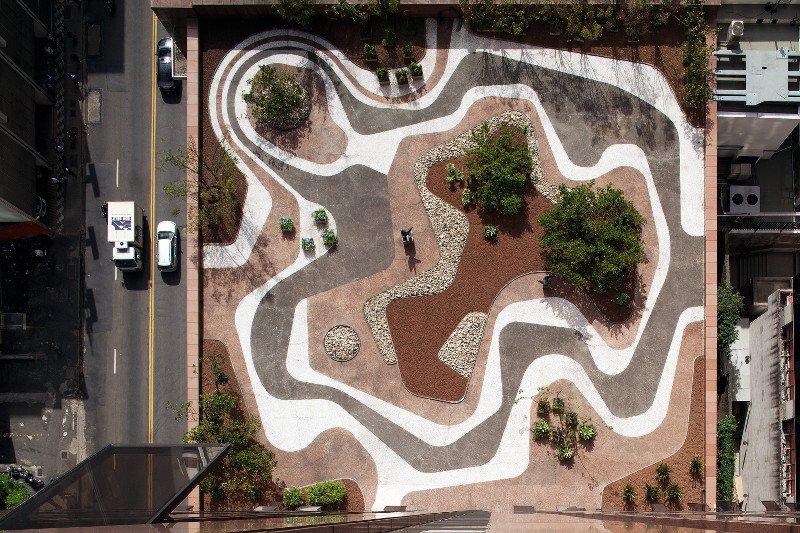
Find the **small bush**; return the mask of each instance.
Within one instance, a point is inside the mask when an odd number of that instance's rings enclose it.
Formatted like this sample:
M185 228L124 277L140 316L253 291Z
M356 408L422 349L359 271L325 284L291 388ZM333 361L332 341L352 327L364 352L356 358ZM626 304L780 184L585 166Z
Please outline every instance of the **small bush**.
M536 440L543 440L549 438L551 432L551 428L549 424L546 420L540 420L534 423L534 436Z
M363 48L363 52L366 58L371 59L376 59L377 57L377 51L375 47L372 44L366 43Z
M616 304L619 305L625 305L630 301L630 297L627 293L620 291L616 291L614 299Z
M636 496L636 489L632 484L628 483L624 488L622 493L622 497L625 502L630 503L634 503Z
M484 237L491 240L496 239L497 233L498 233L498 229L496 225L487 225L484 229Z
M564 423L567 427L572 428L577 427L578 423L578 415L574 412L569 411L565 413L563 419Z
M447 181L452 184L458 182L464 182L464 175L463 170L459 169L452 163L448 163L447 168Z
M668 486L665 491L666 499L673 503L679 503L683 495L683 490L681 486L676 483L673 483Z
M578 428L577 433L579 440L584 441L590 441L595 437L597 433L596 428L592 424L587 421L583 421Z
M408 83L408 71L405 69L400 69L395 72L395 76L397 80L398 84L403 85Z
M329 481L314 484L307 488L308 501L309 505L332 506L339 507L344 503L346 496L346 490L342 482L336 481Z
M561 428L553 428L551 432L551 436L553 443L559 446L567 443L567 435L565 431Z
M328 229L323 230L321 235L324 245L330 247L334 246L338 243L338 239L336 235L333 230L328 228Z
M304 498L302 490L298 487L294 486L290 486L285 489L283 496L283 504L287 509L292 510L296 509L304 504Z
M559 461L566 462L570 462L574 459L575 451L574 447L567 444L561 444L558 448L557 456Z
M422 66L419 64L415 62L411 62L409 65L409 69L413 77L418 77L422 75Z
M697 477L701 475L704 468L704 465L699 456L694 456L690 462L689 471L692 476Z
M291 232L294 230L294 226L292 218L284 216L279 218L279 223L280 229L284 232Z
M301 241L301 246L302 250L307 251L311 251L315 250L315 244L313 238L302 238Z
M412 57L413 52L413 48L411 43L406 43L402 45L401 49L404 56L404 57L409 58L407 57Z
M275 8L281 18L288 22L292 22L298 24L304 28L309 28L314 11L314 0L279 0Z
M385 31L384 36L381 41L381 44L385 47L389 48L390 47L394 47L396 43L395 44L395 39L393 33L389 30Z
M389 76L388 71L385 67L378 67L375 72L377 77L380 82L385 82L389 80Z
M645 497L647 501L652 502L657 502L660 498L660 491L659 487L654 485L646 484L645 487Z
M563 414L565 410L565 403L563 399L557 396L552 400L552 409L554 413L559 414Z
M12 479L10 475L4 473L0 475L0 509L11 509L24 501L29 497L29 493L24 484Z
M536 411L538 415L547 415L550 410L550 404L548 398L544 397L545 398L540 398L537 402L537 407Z
M665 484L669 482L670 476L672 470L670 466L664 463L660 463L656 469L656 478L659 483Z
M731 355L731 346L738 338L738 332L736 327L743 309L743 298L730 283L724 281L719 284L718 289L717 302L718 306L717 311L718 351L720 359L729 359Z
M327 222L327 213L323 207L312 212L312 216L313 220L317 223L322 223Z
M474 206L476 202L475 195L472 190L467 188L463 190L461 202L464 207Z

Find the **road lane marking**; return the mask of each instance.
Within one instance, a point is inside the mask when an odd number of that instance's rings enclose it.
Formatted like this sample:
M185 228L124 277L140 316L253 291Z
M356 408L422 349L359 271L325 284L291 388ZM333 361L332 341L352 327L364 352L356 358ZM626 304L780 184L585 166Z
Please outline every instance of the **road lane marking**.
M116 178L116 187L119 188L119 159L117 159L116 162L116 174L115 172Z
M118 269L115 265L114 267L114 279L116 282L118 275Z
M113 361L113 373L116 374L117 372L117 349L114 349L113 354L114 354Z
M157 19L155 13L152 13L152 26L151 41L152 45L151 64L151 134L150 157L150 211L149 215L150 229L148 237L150 245L151 256L150 261L148 327L148 443L154 443L154 327L154 262L153 233L155 221L155 151L156 129L156 95L155 86L156 64L156 51Z

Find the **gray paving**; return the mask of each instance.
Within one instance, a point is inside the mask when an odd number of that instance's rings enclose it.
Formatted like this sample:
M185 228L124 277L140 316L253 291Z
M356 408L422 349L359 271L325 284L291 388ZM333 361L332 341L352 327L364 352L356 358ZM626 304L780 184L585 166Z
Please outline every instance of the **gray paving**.
M332 178L308 176L287 165L275 170L308 199L330 207L338 225L341 244L337 252L324 257L278 284L260 304L253 327L252 345L257 371L268 392L282 399L324 398L337 402L418 470L429 472L484 464L494 455L524 370L539 356L555 352L568 354L582 364L613 412L620 417L643 413L651 404L681 310L702 304L702 238L685 235L680 226L678 145L674 127L661 113L614 87L528 65L523 66L488 55L474 55L464 60L436 103L423 111L377 110L355 100L337 83L352 125L359 133L371 133L451 114L460 104L464 91L479 84L526 83L537 91L570 157L578 164L592 165L608 145L619 143L638 144L647 154L670 231L673 261L653 313L628 369L619 376L609 377L596 369L584 345L569 330L524 324L512 324L501 334L501 353L503 402L498 412L450 446L431 447L336 389L294 381L285 371L285 359L294 308L300 300L346 282L363 278L383 269L392 258L391 232L385 177L355 166ZM246 138L235 123L232 128L242 139ZM254 153L261 152L250 143Z

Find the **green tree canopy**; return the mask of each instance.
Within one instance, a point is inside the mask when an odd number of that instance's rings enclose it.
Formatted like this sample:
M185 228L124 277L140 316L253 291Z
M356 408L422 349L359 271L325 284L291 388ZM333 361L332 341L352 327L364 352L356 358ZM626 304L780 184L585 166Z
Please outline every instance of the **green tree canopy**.
M472 136L479 146L469 151L464 164L469 171L469 186L475 189L476 203L482 208L498 212L504 215L514 215L523 210L525 204L523 195L532 164L525 133L518 128L503 126L494 135L490 135L488 124L484 123L483 127Z
M738 293L734 287L724 280L719 284L717 300L718 306L717 313L718 335L718 350L720 359L728 359L731 355L731 347L738 337L738 333L736 327L743 309L743 299L742 295Z
M540 239L545 261L549 269L577 287L590 288L602 294L610 289L620 291L629 270L646 261L641 233L645 221L630 201L626 200L622 191L609 186L595 190L592 183L570 189L563 185L559 188L560 198L552 208L537 218L545 231Z
M256 119L265 121L271 125L280 129L291 129L298 126L308 115L310 111L310 102L305 91L295 76L288 73L279 72L274 68L265 64L259 66L259 70L252 79L248 81L251 90L243 95L245 102L253 105L253 114Z

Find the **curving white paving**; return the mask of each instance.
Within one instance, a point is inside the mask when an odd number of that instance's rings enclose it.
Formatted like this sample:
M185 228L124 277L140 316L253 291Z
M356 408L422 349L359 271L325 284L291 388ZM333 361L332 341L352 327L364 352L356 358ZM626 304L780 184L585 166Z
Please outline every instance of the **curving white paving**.
M639 170L647 185L659 243L658 264L634 343L624 350L611 349L570 302L551 298L517 302L501 310L495 323L478 407L468 419L456 425L438 424L313 370L308 361L307 301L297 304L286 362L288 370L293 379L337 388L429 444L438 447L453 443L501 408L499 336L505 326L516 321L582 330L595 365L609 376L622 372L630 363L666 277L670 261L670 236L645 153L636 145L614 145L605 150L596 164L585 168L572 163L534 90L522 84L471 88L463 97L460 107L451 115L369 135L355 133L327 72L301 56L281 53L265 57L264 61L313 69L324 79L330 113L349 141L344 155L332 164L318 164L286 153L257 135L244 117L243 85L232 86L232 74L251 57L276 47L290 45L316 54L359 101L376 108L424 109L434 103L465 56L476 50L616 85L648 102L674 122L679 136L681 228L693 237L703 233L702 192L703 175L702 132L688 125L666 80L654 67L566 52L529 48L509 43L509 48L496 48L500 43L462 32L453 34L443 80L418 100L401 104L379 103L361 94L359 89L381 95L373 74L338 56L340 63L361 87L354 87L337 63L311 46L290 40L298 36L326 47L331 45L305 32L266 32L245 40L222 61L212 81L209 100L212 126L220 141L227 144L222 127L236 121L248 139L227 133L234 146L295 196L301 207L301 237L315 231L309 215L316 205L302 197L252 152L247 141L255 143L262 151L308 173L330 177L357 163L386 174L401 140L407 136L449 130L459 123L473 103L488 96L528 99L537 110L560 171L571 179L588 180L624 165ZM303 449L325 430L339 426L351 432L374 458L378 473L378 493L372 509L398 503L408 492L515 477L523 473L528 466L531 398L514 403L495 455L486 465L435 473L418 472L339 405L326 399L302 400L280 400L269 394L257 376L251 349L252 322L258 305L271 288L315 259L300 252L294 263L247 296L237 305L235 323L267 437L275 447L289 452ZM522 376L519 388L532 396L537 389L562 378L572 381L602 418L617 433L629 437L645 435L657 428L666 416L683 332L688 324L702 320L702 307L691 307L681 313L652 405L643 414L626 418L614 416L580 364L562 354L549 354L534 361ZM230 268L244 265L271 209L271 197L243 160L238 164L248 181L249 190L245 206L247 221L233 246L204 246L205 268ZM236 116L230 117L226 104L233 89ZM216 100L222 87L222 116L217 115ZM429 23L426 30L435 37L435 25ZM282 35L283 40L264 42ZM318 240L318 253L325 252ZM430 50L425 59L436 56ZM252 77L249 71L241 80ZM234 67L223 77L229 65Z

